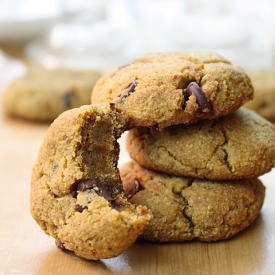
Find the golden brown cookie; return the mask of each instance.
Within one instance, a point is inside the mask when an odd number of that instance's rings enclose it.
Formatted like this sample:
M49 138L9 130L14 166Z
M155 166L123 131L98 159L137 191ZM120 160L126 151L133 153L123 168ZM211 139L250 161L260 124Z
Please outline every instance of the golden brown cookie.
M212 120L206 120L190 125L176 125L168 127L161 131L152 128L142 127L129 130L126 140L126 147L131 158L135 160L144 167L158 171L176 175L217 180L223 180L247 178L255 178L270 171L275 165L275 126L254 112L244 108L243 107L231 114Z
M263 204L265 195L265 188L259 179L245 179L234 181L226 181L224 182L174 176L149 170L132 161L121 167L120 171L124 189L131 202L137 204L146 206L153 213L153 218L146 229L140 237L147 240L159 242L174 242L196 240L207 242L215 241L229 238L246 228L255 220Z
M253 97L253 88L249 78L240 67L235 66L218 54L206 52L169 52L167 53L159 53L149 54L134 60L132 64L120 68L116 71L110 74L104 76L98 80L94 88L92 96L92 103L100 103L105 102L112 103L115 108L128 116L128 128L132 128L140 126L154 126L161 129L170 125L179 124L190 124L202 119L211 119L228 114L236 110Z
M97 72L88 70L82 71L62 68L50 70L42 68L32 68L23 76L11 82L4 94L3 103L3 109L9 114L24 119L32 120L40 122L51 122L60 114L66 110L73 108L79 107L83 105L90 104L91 93L95 83L101 75Z
M58 246L67 250L74 251L76 255L88 259L95 259L115 257L126 250L146 228L151 218L149 211L143 206L135 206L128 202L124 195L117 165L119 150L117 141L124 129L125 124L124 118L115 111L96 106L87 105L64 112L53 122L48 131L40 150L36 164L34 165L31 183L31 192L30 196L32 216L44 231L55 239Z
M275 69L270 69L268 70L256 70L247 72L251 79L254 89L254 99L248 102L243 106L255 111L265 118L275 123Z

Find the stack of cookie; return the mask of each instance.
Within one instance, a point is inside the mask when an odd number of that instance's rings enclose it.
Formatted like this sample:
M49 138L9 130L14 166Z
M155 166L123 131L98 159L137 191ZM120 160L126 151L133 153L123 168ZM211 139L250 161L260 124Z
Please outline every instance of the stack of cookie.
M229 238L250 225L256 218L264 202L265 188L258 177L270 171L275 165L275 129L273 125L255 113L241 107L253 97L253 89L250 79L241 68L233 65L218 54L202 52L191 53L182 52L178 53L162 53L150 54L136 60L131 64L120 68L115 72L100 79L95 86L92 97L92 103L111 102L111 106L126 116L129 133L127 137L127 148L132 161L119 168L125 192L132 203L146 206L153 213L153 219L140 237L148 240L161 242L184 241L195 239L208 242Z
M271 170L275 165L275 130L273 125L251 111L240 107L254 96L250 79L241 68L234 66L218 54L202 52L190 52L149 54L98 80L92 94L92 105L87 105L65 111L55 119L48 130L32 172L30 202L31 214L44 232L54 238L59 248L73 251L76 255L88 259L97 259L114 257L124 252L139 237L149 240L162 242L198 239L204 241L214 241L231 237L251 224L256 218L263 204L265 193L265 188L257 177ZM118 171L119 145L117 139L128 129L127 145L132 161L126 164Z

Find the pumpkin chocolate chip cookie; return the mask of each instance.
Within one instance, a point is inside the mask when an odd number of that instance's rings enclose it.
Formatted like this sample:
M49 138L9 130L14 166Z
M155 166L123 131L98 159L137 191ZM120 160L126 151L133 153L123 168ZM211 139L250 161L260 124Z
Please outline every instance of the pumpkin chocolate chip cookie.
M233 181L228 180L224 182L182 177L156 172L142 167L137 163L132 161L123 165L120 169L123 186L127 195L132 203L146 206L153 213L153 218L146 229L142 234L140 238L152 241L161 242L175 242L197 240L208 242L230 238L253 223L257 216L263 204L265 195L265 188L259 179L244 179Z
M146 228L151 218L151 214L145 206L133 206L124 195L117 165L119 150L118 139L124 130L125 126L125 120L120 114L113 110L99 106L86 105L63 113L53 122L48 131L39 153L37 161L33 168L30 199L32 216L44 231L55 239L58 247L75 252L78 256L88 259L95 259L115 257L126 250Z
M23 76L11 82L4 94L3 103L3 108L7 114L21 118L41 122L52 122L58 115L67 110L89 104L91 95L95 82L99 79L101 75L95 71L85 70L77 70L62 68L50 70L43 68L35 68L37 67L31 69Z
M169 174L191 177L202 178L217 180L232 180L244 178L254 178L269 172L275 165L275 129L274 125L254 112L245 108L241 108L231 114L212 120L205 120L189 125L176 125L168 127L161 131L147 127L141 127L130 130L126 138L126 147L131 158L135 160L144 167Z
M253 98L253 89L250 79L240 67L235 66L218 54L207 52L169 52L167 53L159 53L149 54L134 60L131 64L121 67L116 71L100 78L97 82L94 88L91 99L93 103L101 103L105 102L112 103L117 110L127 115L127 125L128 129L140 126L154 126L157 128L162 129L168 126L178 124L187 124L194 123L202 119L213 119L230 113L236 110L245 103Z

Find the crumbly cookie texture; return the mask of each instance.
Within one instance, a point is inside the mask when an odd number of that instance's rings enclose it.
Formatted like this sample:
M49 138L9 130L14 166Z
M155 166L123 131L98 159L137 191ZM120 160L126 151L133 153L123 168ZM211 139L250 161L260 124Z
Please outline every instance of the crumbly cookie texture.
M98 106L87 105L64 112L53 122L48 131L39 153L37 161L34 167L31 182L30 207L32 216L44 231L55 239L58 247L73 251L79 256L88 259L95 259L115 257L126 250L146 228L152 216L145 206L133 206L124 195L117 165L119 150L119 145L117 141L124 129L125 122L122 116L115 111Z
M275 69L270 69L268 70L259 70L247 71L247 73L250 77L254 88L254 99L248 102L243 106L249 109L253 110L260 114L263 117L275 123Z
M161 131L146 127L141 127L129 130L126 140L126 147L131 158L135 160L144 167L158 171L176 175L217 180L229 180L245 178L255 178L270 171L275 165L275 126L254 112L244 108L240 109L229 115L212 120L206 120L190 125L176 125L168 127Z
M160 129L176 124L187 124L194 123L202 119L211 119L228 114L236 110L245 103L253 98L253 88L250 79L240 67L235 66L218 54L207 52L170 52L166 53L157 53L149 54L135 60L130 64L122 67L110 74L104 76L98 80L94 88L91 99L93 103L112 102L115 108L127 115L128 119L128 129L140 126L154 126Z
M215 241L229 238L246 228L255 220L263 204L265 195L265 188L259 179L245 179L234 181L229 181L221 182L175 176L163 173L159 173L142 167L137 163L133 161L123 165L120 170L124 189L131 202L146 206L153 213L153 218L149 225L139 238L157 242L174 242L196 240L207 242Z
M95 83L102 75L94 71L86 70L84 71L62 68L50 70L38 67L40 68L31 68L25 75L13 81L8 87L3 96L3 108L7 114L21 118L41 122L51 122L60 114L66 110L82 106L83 105L90 104L90 99L93 87Z

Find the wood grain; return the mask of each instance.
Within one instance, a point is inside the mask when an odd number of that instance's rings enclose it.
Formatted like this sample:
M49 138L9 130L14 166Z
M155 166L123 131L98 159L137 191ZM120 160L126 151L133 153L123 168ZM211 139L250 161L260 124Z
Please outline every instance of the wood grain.
M229 240L213 243L190 242L174 244L158 244L142 241L138 241L124 253L118 257L112 259L97 261L87 261L77 257L72 253L57 249L52 238L45 235L32 218L29 211L29 196L31 171L47 129L49 125L26 122L6 117L0 109L0 184L1 188L0 197L0 274L21 274L37 274L41 275L54 274L97 274L101 275L110 274L135 275L148 274L152 275L173 274L232 274L236 275L249 274L275 274L275 224L274 220L275 212L275 170L261 177L266 187L266 199L262 210L258 218L250 227ZM124 135L121 139L121 152L120 165L129 159L124 147Z

